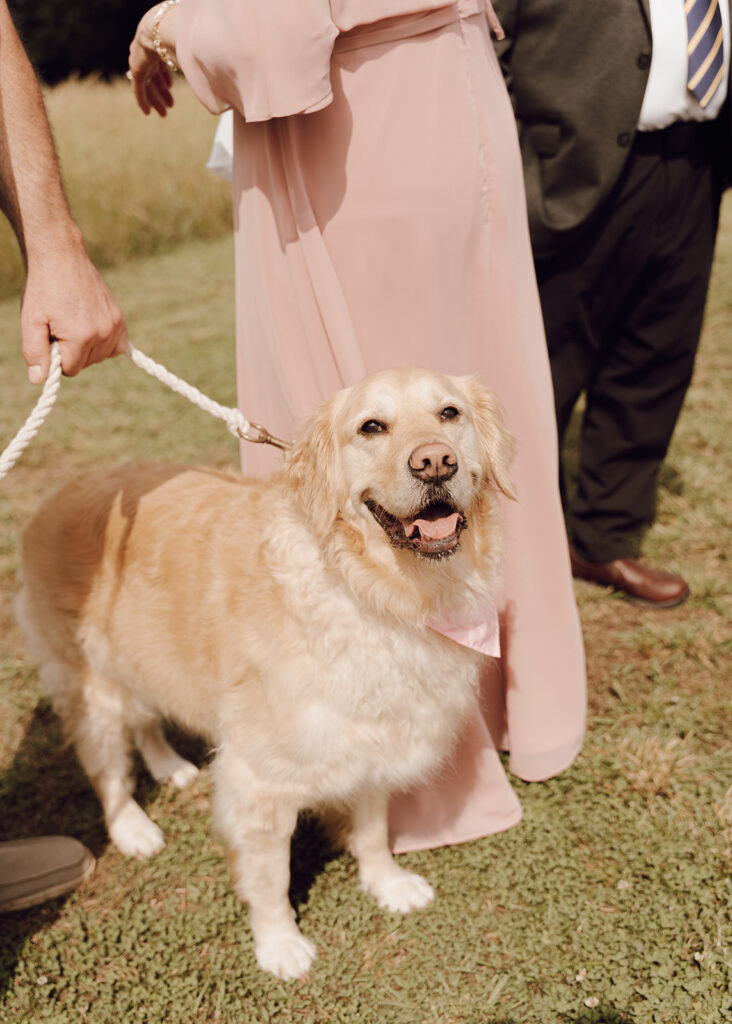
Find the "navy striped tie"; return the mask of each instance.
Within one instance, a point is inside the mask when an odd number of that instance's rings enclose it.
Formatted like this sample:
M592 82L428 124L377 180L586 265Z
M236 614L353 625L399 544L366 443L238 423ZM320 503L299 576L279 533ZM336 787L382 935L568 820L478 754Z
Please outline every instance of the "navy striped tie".
M723 31L719 0L685 0L688 35L688 68L687 85L702 107L706 107L716 92L722 80L724 69Z

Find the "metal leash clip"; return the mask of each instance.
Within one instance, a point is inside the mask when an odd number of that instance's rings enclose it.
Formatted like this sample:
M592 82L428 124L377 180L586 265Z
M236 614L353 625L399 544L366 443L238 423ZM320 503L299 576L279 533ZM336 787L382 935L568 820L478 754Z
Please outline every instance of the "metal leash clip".
M270 434L266 428L254 422L250 422L248 426L258 431L258 436L251 436L240 428L236 428L236 433L244 440L254 443L261 444L269 444L285 451L292 447L291 442L286 442Z

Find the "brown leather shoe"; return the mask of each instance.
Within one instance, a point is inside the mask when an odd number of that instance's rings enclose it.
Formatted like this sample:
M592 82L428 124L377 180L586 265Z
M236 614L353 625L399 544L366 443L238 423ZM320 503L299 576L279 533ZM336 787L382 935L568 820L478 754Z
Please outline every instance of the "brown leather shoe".
M675 607L685 601L689 594L689 588L686 582L679 576L647 566L633 558L624 558L604 563L590 562L580 557L570 544L570 555L573 577L605 586L609 586L623 592L632 603L648 607L665 608Z

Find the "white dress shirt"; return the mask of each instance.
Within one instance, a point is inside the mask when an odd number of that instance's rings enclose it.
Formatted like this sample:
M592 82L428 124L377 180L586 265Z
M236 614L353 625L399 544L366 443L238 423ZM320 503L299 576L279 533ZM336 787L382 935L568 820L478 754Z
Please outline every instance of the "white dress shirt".
M684 0L650 0L651 25L653 45L650 72L638 125L640 131L663 129L677 120L703 120L716 118L726 96L730 55L730 23L729 0L719 0L724 33L723 38L725 70L721 84L706 108L702 108L686 86L688 60L687 53L688 39Z

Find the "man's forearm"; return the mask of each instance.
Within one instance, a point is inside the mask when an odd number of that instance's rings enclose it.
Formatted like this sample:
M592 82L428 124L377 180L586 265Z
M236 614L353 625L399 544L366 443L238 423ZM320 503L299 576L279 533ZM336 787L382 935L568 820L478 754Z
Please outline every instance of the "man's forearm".
M61 181L55 149L38 82L18 36L4 0L0 0L0 206L12 225L19 240L26 263L50 248L64 249L82 244L80 235L70 216Z

